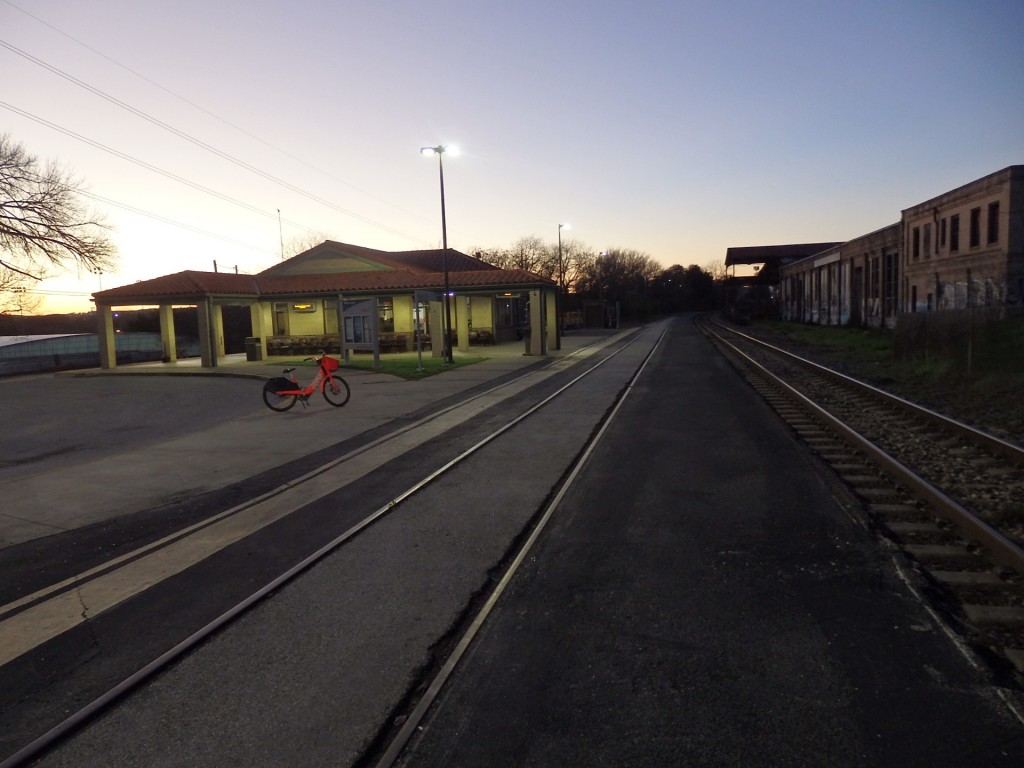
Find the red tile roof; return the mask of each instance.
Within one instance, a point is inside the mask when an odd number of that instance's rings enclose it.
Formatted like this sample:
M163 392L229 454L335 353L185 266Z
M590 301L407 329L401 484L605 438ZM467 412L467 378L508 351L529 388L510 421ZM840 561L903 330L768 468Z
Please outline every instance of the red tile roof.
M181 272L94 293L94 298L102 300L151 296L155 297L166 296L199 297L211 295L244 295L255 296L259 294L256 276L227 273L218 273L191 271Z
M286 273L293 274L320 271L311 266L318 261L329 263L346 258L353 261L373 262L386 269L396 269L422 273L434 273L443 272L445 264L445 253L440 249L393 252L382 251L328 240L292 258L271 267L258 274L265 276ZM447 249L447 264L449 271L497 270L494 266L453 249Z
M308 294L377 293L388 291L441 290L444 284L443 255L440 250L391 253L328 241L256 275L185 271L98 292L93 296L96 303L108 305L116 303L152 303L172 299L183 302L193 302L208 296L236 296L256 299ZM501 270L458 251L448 250L449 286L454 289L511 290L554 285L553 281L524 270ZM362 260L377 265L365 271L316 272L316 260L322 260L321 268L332 259L340 258L357 265ZM303 266L315 271L307 274L300 273Z

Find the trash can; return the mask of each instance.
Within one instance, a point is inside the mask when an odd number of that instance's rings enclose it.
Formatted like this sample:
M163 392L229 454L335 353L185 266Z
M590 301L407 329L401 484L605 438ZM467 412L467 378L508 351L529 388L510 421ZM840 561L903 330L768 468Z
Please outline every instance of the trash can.
M247 361L263 361L263 355L260 337L247 337L244 342L246 357Z

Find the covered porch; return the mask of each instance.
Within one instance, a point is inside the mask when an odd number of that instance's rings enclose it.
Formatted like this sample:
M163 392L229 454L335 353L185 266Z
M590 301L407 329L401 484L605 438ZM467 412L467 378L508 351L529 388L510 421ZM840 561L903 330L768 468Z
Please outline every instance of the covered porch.
M472 345L523 341L525 355L544 355L560 348L555 282L525 270L503 270L452 249L424 251L387 252L332 241L328 241L255 275L186 271L95 293L102 368L116 367L114 313L115 307L158 307L164 361L177 360L174 307L195 307L201 366L213 368L225 353L224 306L248 306L250 325L245 352L255 358L327 350L345 356L354 351L369 351L375 355L427 349L433 355L442 357L446 333L452 348L467 352Z

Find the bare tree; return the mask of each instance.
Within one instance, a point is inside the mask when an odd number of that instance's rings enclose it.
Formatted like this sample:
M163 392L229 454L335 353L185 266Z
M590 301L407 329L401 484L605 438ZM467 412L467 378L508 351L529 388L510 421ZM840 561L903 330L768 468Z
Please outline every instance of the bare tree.
M330 239L325 234L317 232L308 232L302 235L296 235L291 238L283 245L282 252L282 258L289 258L311 249L316 246L321 244Z
M728 277L728 271L723 260L717 259L707 262L704 266L704 271L711 275L712 279L717 282L721 282Z
M476 247L471 249L471 253L477 258L486 263L501 269L513 269L511 252L506 249Z
M115 248L107 236L108 229L99 218L88 212L81 202L79 185L69 174L53 163L43 166L20 145L12 141L8 135L0 133L0 267L32 281L42 280L48 268L64 268L74 263L92 271L105 270L112 266Z
M541 238L534 236L527 236L521 238L513 243L510 250L510 259L511 265L507 268L531 271L543 275L550 266L550 251Z
M592 270L597 254L584 244L576 240L562 240L561 264L557 266L558 258L558 244L552 245L556 266L556 281L558 271L561 271L561 281L567 293L575 293L577 285L582 276Z
M9 314L35 314L42 302L42 297L37 294L28 294L28 288L31 281L29 277L0 266L0 315Z

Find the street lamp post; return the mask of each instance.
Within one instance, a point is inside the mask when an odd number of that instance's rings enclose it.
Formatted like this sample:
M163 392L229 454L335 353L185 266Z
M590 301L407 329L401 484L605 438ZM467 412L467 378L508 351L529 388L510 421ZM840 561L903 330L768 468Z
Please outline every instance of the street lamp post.
M560 223L558 226L558 280L560 289L564 286L564 271L562 245L562 228L569 229L572 227L567 223Z
M557 328L558 332L557 347L560 349L562 335L564 331L563 314L563 295L565 291L564 280L564 271L562 244L562 228L571 229L569 223L560 223L558 226L558 260L557 264L558 272L558 292L556 298Z
M426 156L437 155L439 163L440 195L441 201L442 243L442 259L444 286L443 302L444 306L443 353L444 358L447 363L453 363L453 354L451 344L451 326L450 287L448 265L448 250L446 228L446 217L443 170L443 155L447 152L453 155L457 154L457 148L443 145L432 147L421 147L421 154Z

